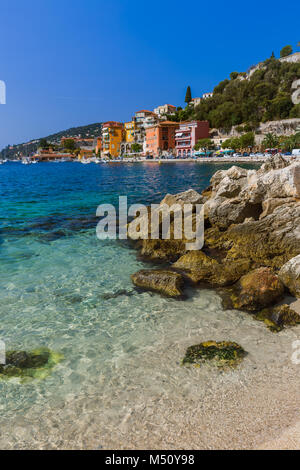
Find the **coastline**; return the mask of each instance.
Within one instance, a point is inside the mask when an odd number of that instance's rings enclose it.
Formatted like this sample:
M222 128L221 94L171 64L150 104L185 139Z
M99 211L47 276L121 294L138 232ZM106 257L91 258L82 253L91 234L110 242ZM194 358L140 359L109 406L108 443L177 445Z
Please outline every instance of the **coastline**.
M255 163L263 163L267 161L269 157L211 157L203 158L205 157L196 159L195 158L177 159L140 159L142 160L128 159L124 160L107 162L108 163L157 163L161 164L166 163L185 163L189 162L198 163L250 163L248 164ZM285 156L284 158L288 161L300 161L300 157L291 157Z

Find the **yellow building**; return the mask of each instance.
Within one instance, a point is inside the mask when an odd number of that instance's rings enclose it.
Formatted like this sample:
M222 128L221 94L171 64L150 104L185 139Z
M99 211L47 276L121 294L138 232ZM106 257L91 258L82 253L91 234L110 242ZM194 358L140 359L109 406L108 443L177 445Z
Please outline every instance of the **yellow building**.
M124 125L125 135L125 139L126 143L133 143L135 140L136 122L133 119L133 121L127 122Z
M120 154L120 149L121 143L123 139L124 133L124 127L122 123L117 122L113 121L110 121L102 124L102 155L107 156L118 157Z

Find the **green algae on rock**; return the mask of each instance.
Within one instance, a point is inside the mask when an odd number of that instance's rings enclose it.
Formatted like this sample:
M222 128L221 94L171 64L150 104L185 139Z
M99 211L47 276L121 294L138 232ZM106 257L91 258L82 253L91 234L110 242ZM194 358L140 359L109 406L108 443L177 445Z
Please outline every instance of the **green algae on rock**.
M187 350L185 356L182 361L182 365L193 364L191 365L199 366L207 361L212 361L217 367L222 368L236 367L243 359L247 353L240 345L234 342L222 341L223 342L207 341L208 342L203 342L197 345L190 346Z
M169 270L164 270L154 269L152 270L141 270L131 276L132 282L138 287L148 290L156 291L160 293L169 297L180 298L184 295L182 289L184 285L184 280L182 275L176 272Z
M269 329L273 332L278 332L282 330L287 326L295 326L300 323L300 315L292 309L286 304L285 304L271 308L264 309L254 316L256 319L264 322Z
M0 366L0 379L11 378L20 378L22 382L34 379L44 379L50 374L53 367L63 359L63 355L45 348L40 348L29 352L23 351L10 351L6 352L6 363Z

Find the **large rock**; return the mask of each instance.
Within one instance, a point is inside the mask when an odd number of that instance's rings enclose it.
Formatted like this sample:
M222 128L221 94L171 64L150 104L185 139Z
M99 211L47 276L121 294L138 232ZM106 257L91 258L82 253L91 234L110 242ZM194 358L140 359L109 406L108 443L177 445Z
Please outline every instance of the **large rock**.
M231 261L227 262L226 260L220 262L208 256L201 251L190 251L178 259L172 266L174 268L182 271L188 279L189 278L193 283L207 283L212 286L227 286L232 284L239 280L250 268L250 261L246 259L237 261Z
M132 282L138 287L148 290L156 291L160 293L169 297L181 298L183 294L182 289L184 285L184 280L182 275L173 271L169 270L141 270L131 276Z
M211 180L212 186L212 197L205 203L206 213L211 223L218 226L223 229L227 229L232 224L236 224L243 223L246 219L251 218L257 221L265 210L264 203L266 200L275 199L292 198L295 203L300 196L300 163L296 162L290 165L281 155L275 155L264 164L261 169L257 171L240 169L235 166L226 171L223 170L216 173Z
M227 254L227 259L241 259L248 258L255 264L279 268L290 259L300 254L300 202L291 201L290 198L282 198L282 204L274 208L273 212L258 220L249 219L239 224L232 225L225 231L216 226L209 228L205 231L205 243L212 249L225 250Z
M283 283L290 291L295 297L300 297L300 255L299 255L289 260L286 264L285 263L282 267L279 272L279 277Z
M147 213L143 216L139 217L138 231L139 233L137 238L136 235L136 219L128 224L128 237L134 239L140 239L141 252L142 256L153 260L158 259L164 260L169 259L175 259L181 254L185 252L185 242L190 242L193 240L186 240L184 237L179 240L174 237L174 212L169 212L169 219L170 223L168 235L165 239L162 239L161 234L159 239L151 239L151 220L156 214L159 218L159 231L161 232L162 226L163 208L167 206L178 206L180 212L186 204L191 204L193 210L196 204L202 204L204 197L192 189L173 195L167 194L156 208L147 207ZM190 217L194 220L196 215L192 214ZM184 233L184 227L182 224L182 233ZM195 227L194 221L192 226Z
M243 276L229 292L229 302L224 304L228 307L230 306L234 308L249 311L257 311L265 307L275 304L283 297L284 287L278 276L273 273L269 268L259 268L254 270Z

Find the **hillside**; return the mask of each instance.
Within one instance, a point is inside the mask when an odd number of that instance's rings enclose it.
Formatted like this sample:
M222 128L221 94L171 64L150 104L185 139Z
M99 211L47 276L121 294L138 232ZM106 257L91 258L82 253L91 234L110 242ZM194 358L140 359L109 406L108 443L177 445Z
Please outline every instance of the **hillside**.
M80 136L83 138L95 138L101 134L101 123L96 123L83 126L75 127L53 134L41 138L46 139L50 143L56 145L60 145L61 137L75 137ZM28 142L16 145L5 147L0 153L0 158L13 158L21 156L26 156L36 151L39 145L40 139L36 139Z
M300 62L296 53L284 60L271 57L253 68L247 73L232 72L229 79L222 80L214 89L212 97L201 101L199 105L195 106L189 105L177 113L176 120L187 120L192 119L209 120L211 128L230 130L231 126L243 124L246 131L255 129L259 123L283 119L300 117L300 106L298 98L292 100L292 96L295 91L295 86L299 89L300 69Z

